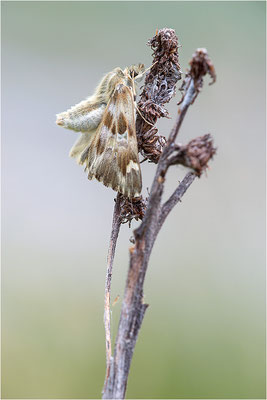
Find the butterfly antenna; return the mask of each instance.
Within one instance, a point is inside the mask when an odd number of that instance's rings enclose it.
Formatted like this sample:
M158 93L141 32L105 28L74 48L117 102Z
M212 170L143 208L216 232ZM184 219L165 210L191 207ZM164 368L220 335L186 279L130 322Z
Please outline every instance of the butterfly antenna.
M135 104L136 109L143 120L148 124L152 126L153 126L155 125L145 119L145 117L144 117L139 109L139 107Z
M141 72L143 73L138 76L142 75L141 76L143 75L155 65L159 62L157 60L156 62L151 65L151 66L144 70L144 72Z

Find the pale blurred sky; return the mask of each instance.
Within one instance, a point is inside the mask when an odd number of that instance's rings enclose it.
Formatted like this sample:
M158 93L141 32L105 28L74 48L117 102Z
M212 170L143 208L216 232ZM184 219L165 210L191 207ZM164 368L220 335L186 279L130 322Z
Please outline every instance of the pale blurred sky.
M265 2L2 2L2 144L3 338L3 398L95 398L100 396L104 375L104 352L103 301L106 257L115 193L96 182L88 181L82 169L67 155L77 135L55 125L55 115L90 95L101 77L115 67L141 62L151 65L151 50L146 44L158 28L169 27L175 29L180 41L180 64L184 72L192 55L197 47L206 47L215 65L218 78L216 85L209 86L206 78L203 91L188 112L178 140L185 143L194 137L211 132L218 150L207 174L193 184L167 221L158 238L152 255L145 286L145 301L150 304L138 342L130 376L128 396L150 398L263 398L265 387L264 341L265 337L265 147ZM122 296L128 264L129 227L122 226L114 269L112 297ZM168 107L173 120L160 120L160 134L169 135L177 110L178 93ZM187 171L175 166L168 174L166 192L170 193ZM144 194L150 185L156 167L150 164L142 164ZM113 330L115 335L119 312L119 304L113 311Z

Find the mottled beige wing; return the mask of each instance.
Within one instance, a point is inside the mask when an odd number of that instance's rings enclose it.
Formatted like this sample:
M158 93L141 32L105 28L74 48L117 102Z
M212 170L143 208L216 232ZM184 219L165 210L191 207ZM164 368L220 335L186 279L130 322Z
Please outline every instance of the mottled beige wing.
M102 119L104 112L106 108L107 104L99 102L94 102L94 98L91 97L70 108L70 109L57 115L56 124L65 128L73 130L77 132L89 132L95 130L98 126Z
M135 127L135 111L133 94L131 88L123 84L118 84L108 103L101 122L95 134L90 143L80 156L80 163L85 165L89 179L95 178L107 186L111 187L115 190L130 198L136 197L140 196L142 185L141 173L138 155L138 150Z

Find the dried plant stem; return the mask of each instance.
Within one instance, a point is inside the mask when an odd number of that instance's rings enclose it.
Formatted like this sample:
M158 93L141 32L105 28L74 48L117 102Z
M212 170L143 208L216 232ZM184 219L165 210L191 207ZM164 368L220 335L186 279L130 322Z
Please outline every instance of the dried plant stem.
M140 198L135 204L128 199L117 196L114 212L108 259L105 294L105 317L107 370L103 393L103 399L124 399L131 362L139 331L148 305L143 303L143 289L145 277L151 252L159 231L170 212L181 199L193 182L196 176L200 176L215 152L212 139L209 134L193 139L185 146L174 144L189 106L194 102L203 85L203 76L209 73L214 82L216 78L214 67L205 49L198 49L190 62L191 68L185 79L182 87L184 91L176 121L167 142L157 135L157 129L144 125L144 121L137 117L137 135L141 153L151 161L157 163L157 169L154 177L146 207L144 213L144 202ZM155 57L158 61L146 77L145 86L141 99L141 107L147 120L155 120L161 116L168 116L163 106L175 92L175 86L179 76L179 69L177 47L178 41L173 30L165 28L158 32L150 42L155 48ZM134 232L134 246L130 248L130 264L127 277L113 357L111 351L110 320L110 288L112 273L112 268L120 225L125 220L130 221L137 216L142 219L142 223ZM162 196L167 172L170 166L180 164L193 169L184 178L166 202L162 205Z
M173 142L177 136L188 107L195 94L194 85L190 85L190 89L184 97L183 103L169 141L165 147L159 161L156 173L153 182L144 218L139 228L134 231L135 241L135 245L130 253L130 264L124 296L115 347L114 356L111 360L112 367L105 383L105 389L103 393L103 399L123 399L125 395L130 365L135 345L145 312L148 305L143 303L143 286L149 259L154 243L160 228L171 210L174 206L178 202L194 180L195 174L190 172L181 183L167 202L161 208L161 201L166 173L169 167L168 156L171 152L173 146Z
M196 174L193 172L188 172L181 182L167 201L162 205L161 210L161 211L158 222L158 231L159 231L166 219L170 212L181 199L191 184L192 184L196 177Z
M121 224L120 209L121 196L118 193L115 203L113 215L112 228L109 245L107 260L107 265L105 285L104 313L104 325L105 329L106 349L106 375L105 382L107 382L110 372L110 366L112 353L111 340L110 312L110 294L112 274L113 264L115 253L117 240Z
M180 106L179 112L176 123L173 128L168 139L168 143L170 144L174 142L177 136L182 123L188 108L192 103L195 97L196 93L194 82L194 81L191 77L190 85L189 83L188 89L187 89L182 102ZM166 146L164 150L166 151L170 151L170 146Z

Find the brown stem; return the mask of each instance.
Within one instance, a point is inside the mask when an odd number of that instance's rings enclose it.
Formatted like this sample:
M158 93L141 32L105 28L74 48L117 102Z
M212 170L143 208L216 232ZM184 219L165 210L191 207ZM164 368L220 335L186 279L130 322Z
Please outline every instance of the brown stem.
M191 184L192 184L196 177L196 174L193 172L188 172L176 189L167 201L162 205L160 215L158 222L158 231L159 231L166 219L169 214L174 207L181 199Z
M115 347L114 357L111 361L110 373L103 394L103 399L123 399L125 395L131 360L138 335L143 319L146 310L148 305L143 303L143 286L149 259L155 240L159 231L159 226L161 207L161 200L164 186L165 176L169 166L167 158L173 147L173 143L178 133L187 110L195 94L194 85L190 85L188 91L184 97L182 106L175 125L171 133L170 139L164 149L159 161L156 173L153 182L144 218L139 228L134 231L135 241L135 245L130 252L130 263L122 307ZM189 186L189 185L180 193L180 199Z
M110 366L112 353L111 340L110 315L110 294L112 274L113 264L115 254L116 246L117 241L121 224L120 210L121 196L122 195L118 194L115 203L113 215L112 227L109 246L107 260L107 265L105 285L104 311L104 325L105 329L106 349L106 374L104 386L104 391L110 372Z
M182 123L185 115L189 106L191 105L194 100L196 93L196 91L193 78L190 82L188 89L187 89L182 102L179 109L176 123L173 128L170 134L168 141L170 144L174 142L177 136Z

